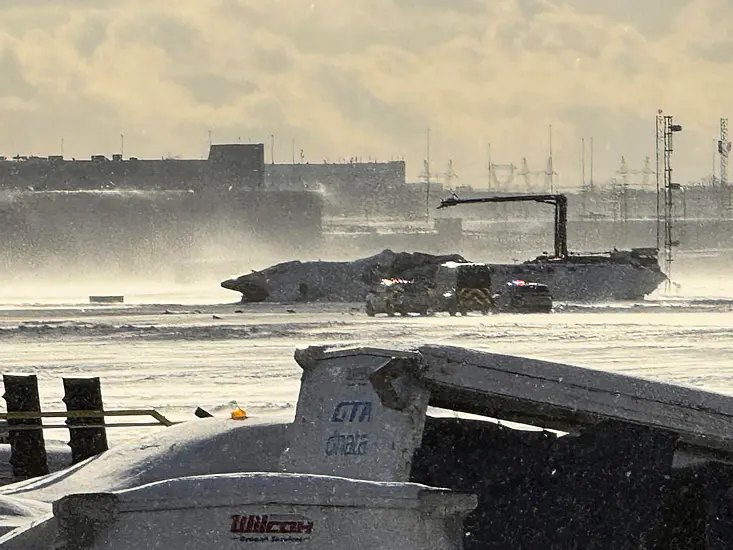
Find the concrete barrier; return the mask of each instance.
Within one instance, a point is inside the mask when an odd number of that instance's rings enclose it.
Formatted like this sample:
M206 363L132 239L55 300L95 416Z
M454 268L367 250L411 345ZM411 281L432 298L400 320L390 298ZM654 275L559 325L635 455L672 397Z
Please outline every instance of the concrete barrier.
M290 429L290 448L283 453L280 466L287 472L324 474L379 481L408 481L414 451L420 445L429 395L419 382L420 357L416 354L367 348L344 351L326 351L322 348L313 347L296 352L295 357L303 372L294 422Z
M298 548L325 550L348 548L364 550L444 550L461 548L463 518L476 506L476 497L412 483L384 483L314 475L250 473L173 479L120 492L70 495L53 504L59 535L53 548L60 550L128 550L132 548L189 550L215 549L219 550L269 547L295 544Z

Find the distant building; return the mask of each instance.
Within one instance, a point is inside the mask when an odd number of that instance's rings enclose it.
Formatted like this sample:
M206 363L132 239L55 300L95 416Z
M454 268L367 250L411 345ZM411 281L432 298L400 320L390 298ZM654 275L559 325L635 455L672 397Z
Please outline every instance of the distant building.
M211 146L207 160L141 159L134 157L124 161L121 154L113 154L111 161L107 156L100 154L91 155L90 160L66 160L60 155L41 157L29 157L17 155L10 160L0 156L0 189L26 189L31 187L37 190L71 190L115 188L178 190L229 187L249 189L264 189L264 144L224 144Z
M265 166L267 187L283 189L326 189L338 192L342 191L353 193L360 189L371 191L386 188L390 188L404 186L406 179L405 161L392 161L388 162L361 162L312 164L308 163L290 164L270 164Z
M218 184L232 185L241 188L260 189L264 188L265 178L265 171L264 148L263 144L223 144L210 146L208 159L209 165L209 177L216 180Z

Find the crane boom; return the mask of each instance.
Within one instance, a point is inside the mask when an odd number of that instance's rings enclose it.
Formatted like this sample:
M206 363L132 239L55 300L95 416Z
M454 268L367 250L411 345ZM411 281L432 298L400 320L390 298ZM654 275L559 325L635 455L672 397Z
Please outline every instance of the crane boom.
M567 196L563 194L533 194L507 195L461 199L454 194L446 199L442 199L438 209L465 204L490 203L515 202L536 202L554 205L555 209L554 238L554 257L559 258L568 258L567 237Z

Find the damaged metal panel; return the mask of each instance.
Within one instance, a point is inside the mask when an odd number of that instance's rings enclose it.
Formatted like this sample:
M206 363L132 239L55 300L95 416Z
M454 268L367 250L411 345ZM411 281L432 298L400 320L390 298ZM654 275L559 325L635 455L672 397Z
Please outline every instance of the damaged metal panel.
M295 358L303 370L294 423L289 430L290 446L281 457L280 466L287 472L333 475L380 481L408 481L414 451L419 446L428 403L428 394L419 379L422 358L416 353L364 348L342 351L327 351L320 346L296 351Z
M698 446L733 451L733 398L700 390L618 374L519 357L480 352L447 346L423 346L419 350L426 364L422 377L431 393L430 405L460 411L563 430L567 430L608 420L632 423L677 433L684 442Z

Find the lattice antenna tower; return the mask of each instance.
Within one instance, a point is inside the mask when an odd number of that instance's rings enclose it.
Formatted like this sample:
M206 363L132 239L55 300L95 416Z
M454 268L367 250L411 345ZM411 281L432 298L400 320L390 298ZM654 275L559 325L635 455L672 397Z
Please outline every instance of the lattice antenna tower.
M423 164L424 166L423 170L420 174L420 176L424 181L426 185L425 207L426 209L426 220L430 221L430 202L431 180L432 174L431 174L430 151L430 128L427 128L426 133L426 157Z
M524 179L525 185L527 191L531 191L532 189L531 177L532 173L529 169L528 163L526 157L523 157L522 160L520 170L516 173Z
M443 175L445 185L447 189L452 189L452 183L454 179L460 179L458 175L453 168L453 164L452 159L449 159L447 171Z
M728 182L728 159L731 148L731 143L728 139L728 118L720 118L720 135L718 143L718 152L720 160L720 174L719 174L721 190L723 194L724 201L729 211L731 206L731 191Z
M621 156L621 164L619 169L617 172L622 178L622 185L628 187L628 176L630 171L625 156Z
M494 190L501 192L510 190L514 181L514 178L518 168L513 163L505 164L497 164L491 163L491 172L492 182ZM503 176L500 180L499 173Z
M493 163L491 155L491 144L489 143L487 147L488 159L488 190L496 192L506 191L511 188L518 167L512 163L506 164L501 164ZM500 180L500 175L503 176Z
M662 192L664 185L664 176L665 178L663 153L665 146L664 133L665 123L662 109L659 109L656 118L656 141L655 145L656 163L656 168L655 172L656 176L656 249L661 251L662 219L661 215L662 211Z
M642 177L642 187L647 188L649 184L649 179L651 175L655 174L654 170L651 167L651 159L647 156L645 159L644 166L641 171Z
M660 109L656 121L657 130L656 134L657 152L657 207L659 212L660 196L660 191L663 191L664 215L663 221L664 229L664 236L665 258L667 281L666 286L668 292L671 288L671 267L673 260L673 249L680 244L673 237L674 205L674 191L681 189L680 184L673 182L671 161L673 150L673 134L682 130L681 125L674 124L672 115L664 115ZM659 246L659 217L658 224L657 236Z
M620 216L623 221L628 221L628 200L629 174L632 172L629 168L625 156L621 156L621 164L619 169L616 173L621 176L621 186L616 190L620 201Z
M726 188L728 185L727 175L728 177L728 156L731 149L731 144L728 140L728 118L720 118L720 135L718 143L718 151L720 159L720 172L719 174L721 187Z
M558 175L554 169L553 160L552 133L552 125L549 125L549 153L547 161L547 165L544 172L545 178L545 188L546 192L553 193L554 191L554 176Z

